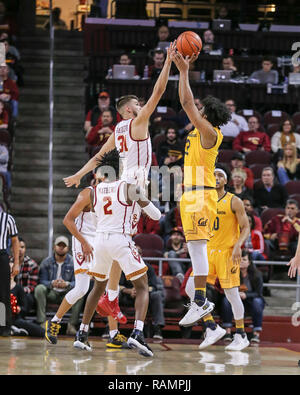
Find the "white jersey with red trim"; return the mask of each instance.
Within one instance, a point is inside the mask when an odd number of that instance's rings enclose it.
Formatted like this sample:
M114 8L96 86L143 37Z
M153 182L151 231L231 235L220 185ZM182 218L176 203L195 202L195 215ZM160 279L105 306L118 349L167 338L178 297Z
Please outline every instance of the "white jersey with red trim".
M131 235L132 234L132 226L134 219L133 217L135 213L134 210L137 203L133 201L132 205L127 205L125 197L125 181L121 180L113 182L103 182L98 185L95 191L94 198L94 209L97 216L97 233L121 233Z
M150 170L152 159L152 149L150 136L143 140L135 140L132 136L131 131L132 119L120 121L116 126L115 131L115 146L119 151L122 162L123 168L121 179L131 183L136 183L142 187L145 188L147 184L148 175Z
M77 228L78 231L84 236L90 237L94 237L95 235L97 224L97 218L94 212L90 211L88 212L81 212L77 218L75 220L75 224ZM88 189L93 189L93 187L88 187Z

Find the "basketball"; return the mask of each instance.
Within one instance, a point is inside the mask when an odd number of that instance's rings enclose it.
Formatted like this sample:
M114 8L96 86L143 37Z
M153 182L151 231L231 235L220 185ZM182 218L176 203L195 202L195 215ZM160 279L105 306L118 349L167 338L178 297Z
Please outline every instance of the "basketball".
M185 57L187 56L191 56L195 53L196 54L200 52L202 48L202 41L198 34L192 31L186 31L179 35L177 39L176 47L179 52Z

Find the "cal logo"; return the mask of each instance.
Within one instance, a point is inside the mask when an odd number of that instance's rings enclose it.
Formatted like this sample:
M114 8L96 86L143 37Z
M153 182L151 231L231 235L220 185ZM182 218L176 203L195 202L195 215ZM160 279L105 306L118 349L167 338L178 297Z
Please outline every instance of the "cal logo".
M231 272L233 274L235 274L237 272L238 268L239 267L236 266L232 267Z
M200 218L198 221L198 226L207 226L207 223L208 219L205 220L204 218Z

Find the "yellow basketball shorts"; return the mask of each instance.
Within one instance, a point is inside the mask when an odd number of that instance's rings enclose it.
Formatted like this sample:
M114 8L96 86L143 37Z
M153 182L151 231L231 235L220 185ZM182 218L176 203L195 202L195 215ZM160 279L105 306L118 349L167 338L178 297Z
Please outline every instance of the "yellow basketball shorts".
M208 242L208 246L207 253L208 251L209 270L207 282L214 285L217 277L218 277L220 284L222 288L229 288L238 287L240 284L240 268L239 264L235 264L232 259L233 248L225 249L221 249L210 247Z
M212 236L211 232L217 211L217 204L218 196L215 189L208 190L199 190L186 192L182 195L180 203L180 210L182 223L186 241L203 240L209 240Z

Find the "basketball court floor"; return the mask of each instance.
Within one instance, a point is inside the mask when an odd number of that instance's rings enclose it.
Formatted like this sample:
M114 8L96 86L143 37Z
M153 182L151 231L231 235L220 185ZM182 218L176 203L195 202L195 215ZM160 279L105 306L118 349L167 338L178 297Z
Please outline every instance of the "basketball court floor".
M300 344L283 343L261 344L257 347L252 346L240 352L226 352L223 345L215 345L203 351L199 351L197 342L186 344L179 340L167 340L163 343L149 343L154 352L154 358L146 358L140 355L134 350L110 350L105 347L105 341L95 337L91 337L90 342L93 348L92 352L78 350L73 348L73 338L64 337L54 346L41 339L32 339L24 337L17 337L5 338L1 337L0 342L0 375L7 375L155 375L289 375L300 375L300 368L298 364L300 357Z

